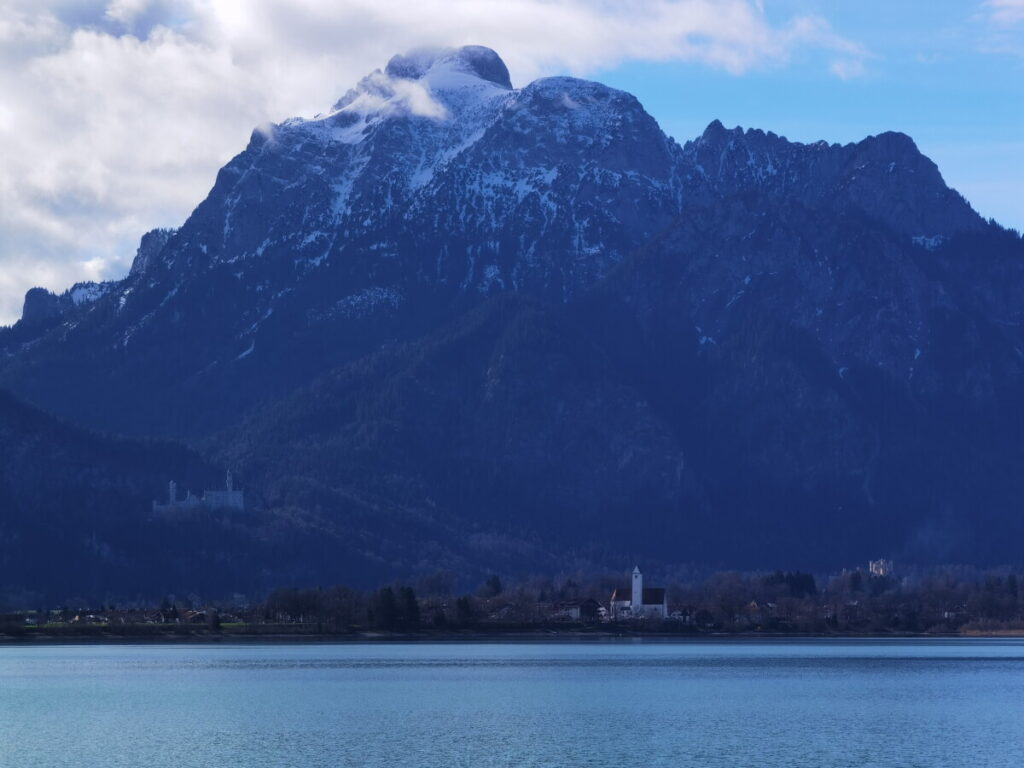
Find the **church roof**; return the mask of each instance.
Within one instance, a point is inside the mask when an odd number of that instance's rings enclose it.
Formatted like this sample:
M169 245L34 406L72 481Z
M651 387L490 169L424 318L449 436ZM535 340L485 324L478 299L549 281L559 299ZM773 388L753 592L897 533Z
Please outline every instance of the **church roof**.
M643 587L642 601L644 605L662 605L665 601L665 588ZM631 602L632 598L632 590L628 587L621 587L614 590L611 598L611 602Z
M643 590L642 600L644 605L659 605L665 602L665 588L649 588L645 587Z

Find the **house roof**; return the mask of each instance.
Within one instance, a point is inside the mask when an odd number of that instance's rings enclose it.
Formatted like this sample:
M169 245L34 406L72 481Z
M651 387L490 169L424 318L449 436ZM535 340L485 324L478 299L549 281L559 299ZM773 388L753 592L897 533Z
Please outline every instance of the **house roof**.
M643 587L642 601L644 605L662 605L665 601L665 588ZM628 587L615 589L611 597L611 602L632 602L632 590Z
M578 606L582 607L599 606L599 602L591 598L582 598L580 599L573 599L562 601L555 604L559 607L574 607Z
M643 604L648 605L662 605L665 601L665 588L644 588L642 598Z

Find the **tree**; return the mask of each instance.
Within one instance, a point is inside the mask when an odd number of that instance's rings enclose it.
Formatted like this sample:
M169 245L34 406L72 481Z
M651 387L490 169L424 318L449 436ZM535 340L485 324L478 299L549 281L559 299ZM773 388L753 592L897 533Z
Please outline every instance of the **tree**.
M438 570L420 578L417 583L416 587L418 592L422 595L428 597L446 597L452 594L455 588L455 575L452 571L442 570Z
M377 628L391 630L398 628L400 614L397 600L394 591L391 587L384 587L377 592L373 604L372 615L374 624Z
M503 586L501 580L495 573L487 578L478 591L479 596L483 598L492 598L501 594L503 590Z
M461 624L470 622L474 617L475 612L473 607L472 602L468 596L461 596L456 601L456 615L457 621Z
M399 589L399 597L400 623L407 629L414 630L419 628L420 624L420 614L419 605L412 587L405 586Z
M206 617L207 625L211 630L219 630L221 627L221 621L219 612L216 608L212 608L207 611Z

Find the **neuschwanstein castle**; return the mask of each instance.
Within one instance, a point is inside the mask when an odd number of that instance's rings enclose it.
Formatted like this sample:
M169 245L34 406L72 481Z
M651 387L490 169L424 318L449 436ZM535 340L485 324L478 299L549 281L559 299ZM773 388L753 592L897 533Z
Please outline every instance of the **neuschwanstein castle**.
M234 489L232 471L226 472L226 481L225 490L205 490L201 499L188 491L183 499L177 499L177 483L172 480L169 484L168 501L164 503L153 501L153 512L160 513L201 508L228 508L240 510L244 509L244 500L243 491Z

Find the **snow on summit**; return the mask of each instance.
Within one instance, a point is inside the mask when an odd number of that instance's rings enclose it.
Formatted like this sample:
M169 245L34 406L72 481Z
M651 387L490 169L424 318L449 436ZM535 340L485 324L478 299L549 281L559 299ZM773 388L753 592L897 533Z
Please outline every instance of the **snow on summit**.
M332 129L325 134L337 142L356 143L362 141L371 127L382 120L394 117L420 117L440 122L508 96L513 89L506 65L493 50L479 46L467 46L462 48L425 48L394 56L383 71L377 70L368 75L336 103L328 113L316 117L312 121L296 118L286 121L281 127L310 126L311 123L328 124Z

